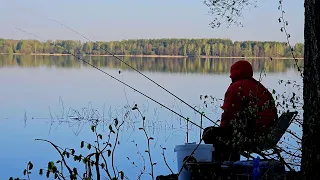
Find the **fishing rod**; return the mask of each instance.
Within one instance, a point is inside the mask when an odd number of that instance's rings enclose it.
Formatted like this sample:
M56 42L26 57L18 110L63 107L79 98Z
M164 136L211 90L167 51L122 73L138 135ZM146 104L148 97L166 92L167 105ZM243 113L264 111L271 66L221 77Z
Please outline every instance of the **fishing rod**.
M195 123L188 118L187 118L173 110L162 104L158 101L145 94L137 89L120 80L117 78L106 72L94 65L88 62L77 56L73 53L64 48L70 54L79 60L80 60L98 70L107 75L113 79L114 79L124 85L137 92L147 98L158 104L168 110L189 122L197 127L199 127L200 129L204 129L201 126ZM31 33L21 29L17 28L14 28L20 31L28 34L38 39L41 39L42 41L46 41L44 39ZM55 42L54 45L56 46Z
M203 116L216 125L217 125L217 123L195 108L177 96L159 84L132 66L110 52L106 49L102 47L98 44L94 42L80 33L68 26L60 22L53 19L48 19L72 31L89 41L95 44L101 49L108 53L110 55L118 60L119 60L123 63L149 80L167 92L171 95L173 96L189 107L193 109L195 111Z

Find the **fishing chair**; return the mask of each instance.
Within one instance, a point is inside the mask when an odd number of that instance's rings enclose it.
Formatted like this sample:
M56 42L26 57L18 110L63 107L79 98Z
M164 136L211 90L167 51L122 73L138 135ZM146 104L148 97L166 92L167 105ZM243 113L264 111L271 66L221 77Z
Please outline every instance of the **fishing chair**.
M287 111L289 112L284 112L278 119L271 128L270 127L269 133L262 137L259 138L262 138L258 142L254 139L250 146L247 146L242 153L240 154L249 159L251 153L255 153L261 155L263 158L263 151L272 150L273 150L273 152L267 155L270 155L279 154L279 152L276 148L276 146L290 125L297 115L298 113L297 111L291 112Z

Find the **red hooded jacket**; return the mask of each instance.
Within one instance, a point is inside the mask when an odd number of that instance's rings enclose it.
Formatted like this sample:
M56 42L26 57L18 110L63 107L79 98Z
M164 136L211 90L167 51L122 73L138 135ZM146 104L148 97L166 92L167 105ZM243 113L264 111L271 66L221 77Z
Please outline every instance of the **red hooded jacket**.
M277 111L272 94L260 83L253 78L253 72L251 64L247 61L242 60L238 61L231 66L230 73L230 78L233 80L226 92L223 106L221 108L225 111L222 113L220 127L228 127L231 121L236 120L239 114L239 113L243 112L244 108L249 106L254 108L258 111L255 111L256 119L255 127L260 128L264 127L268 127L273 124L274 120L278 119ZM243 98L246 98L248 104L244 104Z

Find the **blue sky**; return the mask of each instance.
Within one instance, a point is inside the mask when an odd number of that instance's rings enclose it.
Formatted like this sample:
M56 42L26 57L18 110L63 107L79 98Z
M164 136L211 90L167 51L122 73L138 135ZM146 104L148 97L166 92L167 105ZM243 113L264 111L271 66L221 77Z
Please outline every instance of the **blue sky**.
M50 20L53 19L65 24L70 27L83 34L91 40L99 40L104 41L143 38L229 38L234 41L239 40L286 41L285 34L280 32L281 24L277 23L280 15L278 8L278 0L258 0L258 7L245 10L242 20L244 27L236 27L213 29L208 26L213 17L208 14L208 8L204 5L202 0L165 0L158 1L136 0L51 0L0 0L0 38L26 39L35 38L31 36L14 29L21 28L45 39L60 39L85 40L85 39L66 28ZM284 0L284 7L286 18L289 22L288 30L291 35L291 43L303 42L303 36L304 14L303 0Z

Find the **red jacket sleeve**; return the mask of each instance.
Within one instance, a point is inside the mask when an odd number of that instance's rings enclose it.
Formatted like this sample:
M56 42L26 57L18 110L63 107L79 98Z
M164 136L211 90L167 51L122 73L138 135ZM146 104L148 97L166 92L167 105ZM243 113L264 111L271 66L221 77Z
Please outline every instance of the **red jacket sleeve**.
M242 102L241 93L241 84L237 82L236 83L232 83L228 88L225 94L224 102L222 107L221 107L223 110L223 112L221 116L221 120L220 127L228 127L229 125L230 120L231 120L235 119L235 115L237 111L241 109L241 104L242 106L241 100Z

